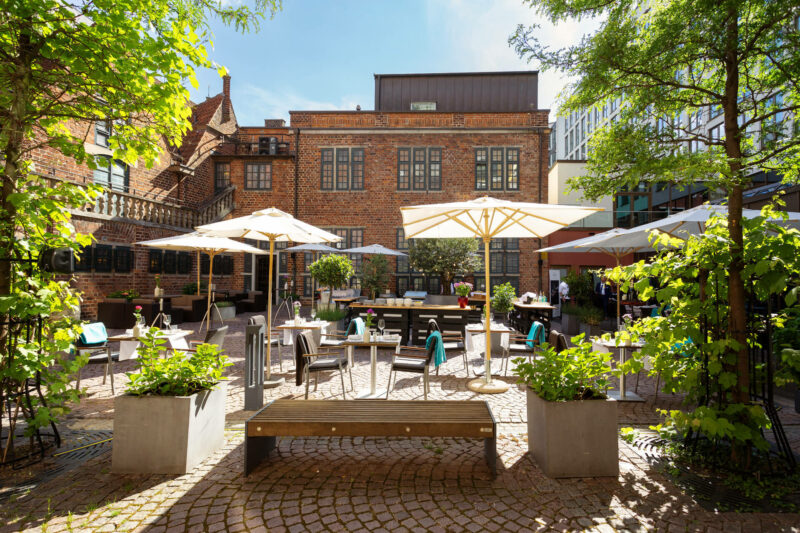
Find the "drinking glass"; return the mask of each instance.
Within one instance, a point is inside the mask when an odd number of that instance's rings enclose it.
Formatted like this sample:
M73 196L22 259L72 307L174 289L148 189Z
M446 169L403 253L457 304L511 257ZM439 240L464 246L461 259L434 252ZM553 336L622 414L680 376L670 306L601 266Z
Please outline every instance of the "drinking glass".
M385 327L385 320L381 318L381 319L378 320L378 328L380 332L380 335L383 336L383 332Z
M167 314L164 314L163 317L163 322L166 330L170 328L171 320L171 315Z

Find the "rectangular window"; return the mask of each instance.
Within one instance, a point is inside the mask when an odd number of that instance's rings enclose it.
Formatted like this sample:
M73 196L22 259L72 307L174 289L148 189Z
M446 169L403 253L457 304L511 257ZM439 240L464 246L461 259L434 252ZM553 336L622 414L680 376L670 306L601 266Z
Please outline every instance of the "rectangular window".
M156 274L161 273L162 269L162 262L163 254L162 250L154 249L149 250L148 272Z
M108 140L110 136L111 132L110 122L105 120L100 120L95 123L95 140L94 144L100 146L105 147L109 146Z
M506 151L506 190L519 190L519 149L515 148L508 148Z
M118 246L113 249L113 266L115 272L124 273L132 271L133 261L133 253L130 247Z
M129 183L128 175L128 166L117 160L113 160L109 158L105 158L106 163L99 162L98 167L93 172L93 181L97 184L113 190L127 192Z
M94 268L95 272L112 272L112 246L108 245L101 245L99 244L94 246Z
M349 181L350 167L349 163L350 159L350 151L346 148L338 148L336 151L336 190L348 190L350 183Z
M218 162L215 164L214 185L215 191L220 191L226 188L230 185L230 163L226 162Z
M426 190L426 178L425 174L426 166L425 148L413 148L413 155L414 159L413 166L413 190Z
M710 129L709 134L712 141L720 142L724 138L723 127L722 123Z
M75 270L78 272L91 272L92 268L93 258L93 247L90 245L82 247L80 251L76 255Z
M428 167L428 186L430 190L441 190L441 177L442 153L441 148L429 148Z
M245 168L245 189L256 190L271 190L271 164L267 163L246 163Z
M488 150L485 148L477 148L475 151L475 188L478 190L488 190Z
M192 266L192 254L188 252L179 252L177 258L177 272L180 274L187 274L191 272ZM251 254L245 254L249 256Z
M718 116L722 113L722 108L720 105L717 104L709 106L709 118L712 119Z
M363 148L353 148L351 151L351 184L350 188L353 190L364 190L364 152Z
M208 276L209 272L210 264L210 259L208 254L203 253L200 257L200 261L201 275Z
M410 107L410 111L436 111L436 102L411 102Z
M410 190L410 148L398 148L398 155L397 186L398 190Z
M162 272L165 274L173 274L177 273L177 252L172 250L168 250L164 252L162 262Z
M334 166L333 149L321 149L321 190L334 190Z

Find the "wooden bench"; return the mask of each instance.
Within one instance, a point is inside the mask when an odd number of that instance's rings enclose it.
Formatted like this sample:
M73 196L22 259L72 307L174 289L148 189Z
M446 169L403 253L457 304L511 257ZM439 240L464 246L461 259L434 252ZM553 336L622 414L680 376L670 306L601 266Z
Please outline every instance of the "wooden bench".
M269 454L276 446L277 437L291 436L410 437L459 437L484 439L485 455L492 477L496 477L496 422L486 401L397 401L375 400L275 400L264 407L247 420L245 430L245 476L249 475Z

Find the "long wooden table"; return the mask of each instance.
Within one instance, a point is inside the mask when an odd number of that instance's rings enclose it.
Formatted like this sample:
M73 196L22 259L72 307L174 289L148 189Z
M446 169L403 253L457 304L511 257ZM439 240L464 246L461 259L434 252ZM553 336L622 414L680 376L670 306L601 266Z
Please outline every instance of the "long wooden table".
M244 470L246 477L263 461L276 446L278 436L356 437L455 437L483 439L486 460L493 478L496 476L496 422L487 401L429 401L359 400L278 400L269 403L247 420L245 430Z
M523 334L527 334L533 322L538 320L544 325L546 337L548 336L551 329L552 314L555 307L548 303L544 302L533 302L529 304L523 303L519 301L514 302L515 311L512 315L512 326Z

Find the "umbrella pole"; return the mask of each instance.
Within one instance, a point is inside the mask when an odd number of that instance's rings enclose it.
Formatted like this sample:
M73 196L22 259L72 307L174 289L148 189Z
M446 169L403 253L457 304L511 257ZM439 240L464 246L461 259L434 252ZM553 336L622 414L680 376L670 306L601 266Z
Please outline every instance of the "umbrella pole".
M197 254L197 280L196 295L200 296L201 277L200 279L201 271L200 251L198 249Z
M617 331L620 331L621 323L620 308L621 304L620 299L620 284L621 283L617 282ZM619 267L620 265L620 261L619 256L616 256L616 266Z
M206 330L208 331L210 327L210 323L212 319L211 308L211 289L213 277L213 263L214 253L210 251L209 256L209 274L207 302L206 323ZM199 282L198 285L199 288Z
M485 308L486 317L485 324L486 346L485 351L486 355L485 360L485 378L486 384L492 384L491 369L491 347L492 347L490 326L491 322L490 273L490 238L486 237L484 240L484 246L485 264L484 268L485 276L486 297Z
M276 235L266 235L270 238L268 277L268 291L267 314L267 331L266 360L266 378L264 382L264 387L277 387L284 383L284 378L279 378L273 379L271 376L271 349L272 331L271 327L272 323L272 301L273 289L272 285L273 275L273 262L274 246Z

